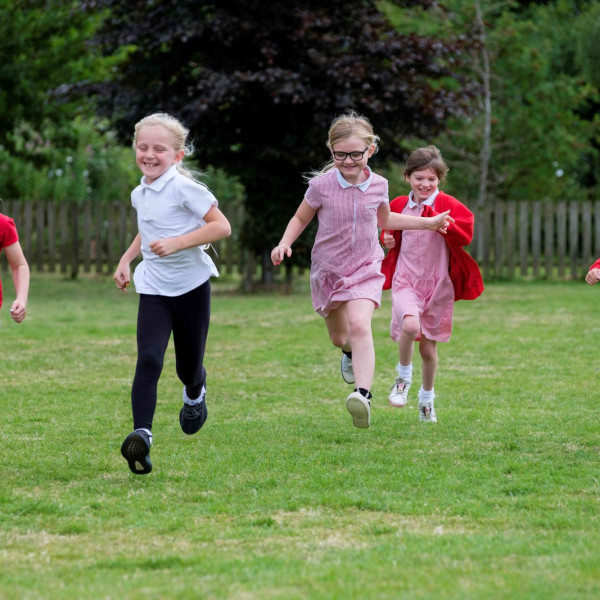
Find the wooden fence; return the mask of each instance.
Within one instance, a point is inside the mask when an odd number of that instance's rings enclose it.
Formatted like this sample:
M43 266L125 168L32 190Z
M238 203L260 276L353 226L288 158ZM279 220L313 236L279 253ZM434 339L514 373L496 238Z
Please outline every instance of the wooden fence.
M86 203L82 205L67 203L4 201L1 211L15 220L23 250L31 269L40 272L62 272L74 278L81 272L87 273L112 274L121 256L131 243L137 232L136 214L129 204L120 203L98 204ZM243 208L240 202L235 204L227 215L234 231L231 237L213 245L213 250L209 250L211 256L221 271L231 273L242 268L245 259L238 240L243 220ZM3 252L0 256L0 266L4 272L8 267Z
M577 279L583 277L591 263L600 255L600 202L518 202L511 201L492 203L476 214L475 236L468 252L478 261L486 280L523 278L546 279ZM32 270L40 272L61 272L75 278L80 272L112 274L120 257L137 232L135 213L127 203L77 205L64 203L4 201L1 211L15 219L25 254ZM256 271L263 262L261 257L250 256L240 248L239 235L243 227L243 209L240 202L225 210L232 224L233 236L215 245L217 256L212 256L222 273L241 273L247 281L257 276ZM6 273L6 260L3 252L0 256L0 268Z

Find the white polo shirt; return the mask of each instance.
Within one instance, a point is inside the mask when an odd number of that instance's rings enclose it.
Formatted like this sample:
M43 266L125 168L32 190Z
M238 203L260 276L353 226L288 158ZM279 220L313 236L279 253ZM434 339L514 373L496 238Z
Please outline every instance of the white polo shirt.
M131 202L137 213L138 230L141 236L141 251L143 259L136 268L133 279L137 293L167 296L178 296L192 290L206 282L212 276L218 276L218 272L212 260L201 247L192 247L161 258L154 254L149 247L150 243L159 239L179 236L188 233L206 224L203 218L213 206L218 206L218 202L211 192L203 185L179 173L174 165L160 177L150 184L145 183L145 176L131 194Z

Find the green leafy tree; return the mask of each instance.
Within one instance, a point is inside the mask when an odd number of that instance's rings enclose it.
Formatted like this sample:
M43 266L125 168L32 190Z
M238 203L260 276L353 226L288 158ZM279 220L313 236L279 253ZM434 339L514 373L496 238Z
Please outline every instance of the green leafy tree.
M103 80L120 58L119 54L101 59L92 53L88 41L101 19L101 15L81 12L79 2L60 0L0 0L0 127L3 133L0 149L0 195L6 198L77 200L101 193L113 198L122 196L125 182L132 181L129 154L125 165L125 153L106 127L93 118L93 104L83 97L70 101L54 91L84 80Z
M440 131L450 115L462 112L473 89L457 69L465 52L466 40L442 41L412 34L399 35L373 1L345 2L334 0L328 2L279 0L267 3L257 0L131 2L122 0L91 0L83 4L90 10L107 10L109 15L95 40L105 55L110 55L125 47L131 48L127 62L121 64L115 77L90 89L97 94L102 115L110 115L124 139L130 139L133 125L142 115L160 110L175 114L192 129L200 162L222 167L245 185L247 224L244 241L251 250L267 256L306 190L301 174L328 161L325 135L334 115L351 108L369 117L383 141L382 154L387 161L404 156L403 140L410 135L432 135ZM433 1L397 1L396 5L429 7ZM307 248L294 254L307 262Z
M433 12L426 26L429 33L443 35L444 30L478 35L481 43L473 48L471 66L473 76L483 81L486 73L483 57L487 55L489 62L490 105L488 114L484 103L485 97L481 96L477 113L466 118L452 118L446 131L440 136L416 139L414 143L435 143L441 147L451 167L447 189L475 206L481 198L482 152L489 134L489 172L483 197L489 199L554 199L594 194L593 180L590 176L595 158L593 141L599 134L598 121L590 109L597 104L598 88L576 59L577 49L596 38L581 36L583 22L591 29L598 24L595 2L564 0L537 2L495 2L491 0L472 1L446 0ZM480 4L484 38L473 32L477 25L476 6ZM414 17L403 26L420 22ZM484 126L489 116L489 130Z

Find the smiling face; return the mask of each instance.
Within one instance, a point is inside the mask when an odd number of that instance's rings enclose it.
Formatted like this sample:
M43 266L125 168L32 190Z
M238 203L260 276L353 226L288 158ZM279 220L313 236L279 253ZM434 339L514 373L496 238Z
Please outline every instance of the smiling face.
M375 149L374 145L369 146L359 136L353 136L337 142L332 146L332 153L334 157L335 166L339 169L344 178L350 183L355 185L365 180L366 176L363 172L367 164ZM359 160L352 159L349 154L342 160L335 159L335 153L339 152L347 153L356 152L363 153Z
M146 178L146 182L150 184L162 175L174 164L182 160L185 154L184 150L176 151L169 131L164 127L160 125L144 125L137 130L135 143L136 163Z
M432 195L437 188L440 181L437 174L430 168L413 171L410 175L406 175L405 178L410 185L413 192L413 197L414 201L420 204Z

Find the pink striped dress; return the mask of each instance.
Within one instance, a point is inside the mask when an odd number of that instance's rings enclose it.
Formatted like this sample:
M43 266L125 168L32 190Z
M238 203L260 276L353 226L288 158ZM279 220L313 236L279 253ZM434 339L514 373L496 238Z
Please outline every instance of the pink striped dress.
M357 185L348 184L336 168L310 181L305 197L306 202L317 211L318 228L311 256L311 289L313 305L317 313L326 317L343 302L356 299L370 299L379 308L385 276L380 272L383 252L378 240L377 213L379 206L389 202L387 180L366 168L365 172L368 177L366 181Z
M428 339L439 342L448 342L451 336L454 300L454 288L448 272L449 262L449 252L443 235L431 230L404 230L398 259L392 283L392 318L390 330L391 337L394 341L399 342L404 317L409 314L420 318L421 331ZM422 215L425 204L429 203L433 206L437 193L420 205L409 201L401 214L418 217Z

